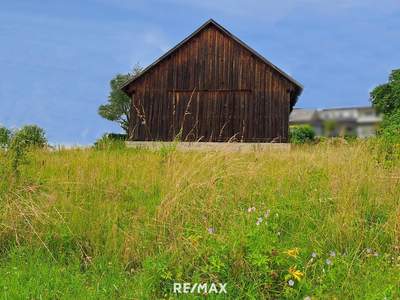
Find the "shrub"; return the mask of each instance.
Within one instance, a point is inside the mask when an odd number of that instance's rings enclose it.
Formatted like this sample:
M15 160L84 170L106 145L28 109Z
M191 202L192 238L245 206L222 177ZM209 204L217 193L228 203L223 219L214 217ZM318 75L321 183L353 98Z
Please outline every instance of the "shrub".
M327 136L332 136L335 131L337 127L337 122L334 120L327 120L323 122L324 134Z
M125 148L125 141L127 136L124 134L106 133L94 143L94 148L99 150L106 149L120 149Z
M315 132L313 128L309 125L293 125L295 126L290 126L289 134L290 142L294 144L302 144L314 141L315 137Z
M20 175L21 169L20 171L21 166L27 162L26 155L27 144L24 143L24 141L16 139L13 137L10 142L7 153L9 160L12 172L17 180L20 176Z
M396 111L389 115L385 115L385 116L381 124L381 127L378 132L378 135L382 137L389 142L398 143L400 142L400 109L396 110Z
M9 144L11 133L11 131L5 127L1 126L0 127L0 148L5 148Z
M11 143L15 145L17 144L22 147L37 147L42 148L46 146L47 144L47 140L45 136L45 131L41 128L36 125L25 125L20 129L18 130L13 134Z
M112 133L108 133L106 134L109 139L117 141L125 141L127 140L127 136L126 134Z
M376 141L376 145L378 158L378 161L383 162L390 165L396 160L400 159L400 109L389 115L385 115L380 127L378 131L378 137Z
M348 142L356 142L358 138L356 134L352 133L353 134L346 134L342 137Z

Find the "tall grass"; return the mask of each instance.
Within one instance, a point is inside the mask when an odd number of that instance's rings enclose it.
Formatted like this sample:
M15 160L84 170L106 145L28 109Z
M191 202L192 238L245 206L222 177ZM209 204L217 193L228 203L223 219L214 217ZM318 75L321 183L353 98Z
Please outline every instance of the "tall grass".
M307 296L320 299L384 299L400 298L400 164L381 164L367 143L359 142L348 145L320 145L295 147L290 151L239 153L207 152L179 152L167 147L157 152L130 149L34 151L29 154L29 162L21 167L18 182L7 169L6 153L0 155L2 182L0 186L0 294L2 298L116 298L145 299L186 297L172 293L172 282L227 282L228 295L209 295L234 299L302 299ZM293 270L301 272L297 278Z

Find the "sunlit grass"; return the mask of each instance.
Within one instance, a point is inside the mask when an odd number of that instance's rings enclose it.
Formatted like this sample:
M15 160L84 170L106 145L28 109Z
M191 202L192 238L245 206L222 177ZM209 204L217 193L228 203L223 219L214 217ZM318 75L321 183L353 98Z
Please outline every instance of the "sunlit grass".
M397 162L389 167L379 163L367 143L358 142L350 145L320 145L295 147L290 151L279 151L244 153L198 152L178 152L168 148L157 152L135 149L38 151L29 154L28 163L22 166L20 178L16 181L7 169L6 154L1 156L0 268L0 296L6 298L119 298L148 299L176 297L172 292L172 282L227 282L228 295L223 296L231 299L326 298L393 299L399 297L400 263L400 166Z

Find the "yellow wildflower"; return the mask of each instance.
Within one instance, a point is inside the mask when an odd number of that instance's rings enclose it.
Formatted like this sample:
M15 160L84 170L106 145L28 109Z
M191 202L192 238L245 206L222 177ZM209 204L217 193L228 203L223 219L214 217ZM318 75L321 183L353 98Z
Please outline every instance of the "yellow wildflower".
M291 276L292 274L293 278L294 278L298 281L302 280L301 279L304 275L304 273L296 269L296 265L295 267L290 267L288 271Z
M299 249L297 248L292 248L294 249L290 249L285 252L287 255L292 257L297 258L297 257L299 253Z

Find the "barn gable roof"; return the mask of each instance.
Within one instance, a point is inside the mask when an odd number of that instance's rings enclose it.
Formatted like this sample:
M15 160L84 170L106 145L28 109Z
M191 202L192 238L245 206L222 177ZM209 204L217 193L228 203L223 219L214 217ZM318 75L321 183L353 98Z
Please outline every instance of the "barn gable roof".
M206 22L190 35L170 50L165 53L158 59L147 67L138 75L130 79L122 85L121 89L126 92L127 92L129 86L134 82L156 66L165 59L171 55L195 36L201 31L211 25L216 27L225 34L237 42L266 64L275 70L288 80L294 84L297 88L296 93L292 102L292 108L296 101L297 97L302 93L303 87L299 82L273 64L268 60L260 54L238 38L222 26L212 19L211 19Z

